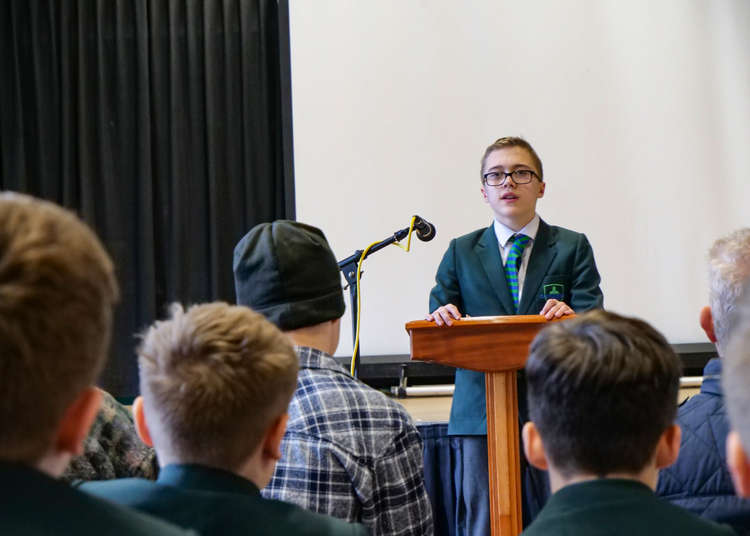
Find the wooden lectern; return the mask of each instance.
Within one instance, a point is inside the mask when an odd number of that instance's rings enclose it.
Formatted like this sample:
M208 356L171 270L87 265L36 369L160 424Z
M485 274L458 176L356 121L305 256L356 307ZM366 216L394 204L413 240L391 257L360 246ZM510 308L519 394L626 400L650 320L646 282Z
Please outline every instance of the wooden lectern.
M548 323L541 315L519 315L515 316L479 317L458 319L451 327L438 327L432 322L422 320L406 323L406 329L411 337L411 359L433 362L486 373L486 387L488 454L488 466L491 509L491 529L494 536L518 535L522 530L518 407L516 371L523 367L527 358L529 345L538 331Z

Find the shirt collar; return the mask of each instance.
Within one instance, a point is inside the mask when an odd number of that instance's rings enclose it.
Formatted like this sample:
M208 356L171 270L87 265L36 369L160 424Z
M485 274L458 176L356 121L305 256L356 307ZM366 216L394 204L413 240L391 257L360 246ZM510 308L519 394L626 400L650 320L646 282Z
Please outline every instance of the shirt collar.
M714 358L708 361L703 371L703 381L701 387L701 392L722 396L720 375L721 377L721 362L720 358Z
M300 361L300 368L315 369L326 369L347 374L348 372L334 359L327 353L315 348L303 346L294 346Z
M531 221L518 231L514 231L503 224L496 219L494 221L494 230L499 244L504 248L509 240L513 235L520 234L526 235L533 241L535 238L539 228L540 220L538 214L535 214Z
M207 491L212 491L247 494L259 494L259 488L251 481L234 473L222 469L196 464L170 464L161 469L157 481L160 484L188 489Z

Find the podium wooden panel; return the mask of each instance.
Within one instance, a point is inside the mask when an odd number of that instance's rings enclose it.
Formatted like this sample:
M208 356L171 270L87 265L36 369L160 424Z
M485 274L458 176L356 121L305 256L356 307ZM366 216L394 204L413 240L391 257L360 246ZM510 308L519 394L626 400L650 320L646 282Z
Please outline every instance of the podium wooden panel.
M410 335L412 359L433 362L486 373L487 430L488 434L488 466L491 512L491 529L494 536L518 535L522 530L519 432L516 371L524 367L530 343L538 331L548 323L541 315L519 315L514 316L478 317L456 320L452 326L437 327L433 322L420 320L407 323L406 328Z

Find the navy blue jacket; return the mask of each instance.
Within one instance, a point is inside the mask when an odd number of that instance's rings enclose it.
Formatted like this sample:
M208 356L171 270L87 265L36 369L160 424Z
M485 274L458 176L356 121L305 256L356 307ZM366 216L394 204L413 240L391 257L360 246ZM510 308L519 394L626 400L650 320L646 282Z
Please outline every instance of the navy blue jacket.
M682 438L679 456L675 464L661 471L657 490L657 494L675 504L703 517L731 525L740 534L750 534L750 501L736 497L726 462L725 446L729 425L721 389L721 361L717 358L710 360L704 370L704 379L700 393L690 398L679 408L677 420L682 429Z

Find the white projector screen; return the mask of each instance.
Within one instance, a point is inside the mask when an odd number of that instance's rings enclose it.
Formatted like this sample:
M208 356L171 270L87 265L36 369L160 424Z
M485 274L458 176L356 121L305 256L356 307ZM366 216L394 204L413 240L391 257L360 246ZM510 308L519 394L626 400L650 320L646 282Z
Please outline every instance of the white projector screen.
M567 1L429 0L290 0L290 22L297 219L323 228L339 260L407 225L416 213L437 225L437 238L427 244L414 240L409 254L391 245L365 260L362 287L361 355L409 354L404 322L424 316L437 267L450 239L491 223L492 215L479 193L479 161L485 147L502 135L521 135L531 142L544 162L547 190L536 209L545 221L585 233L593 244L607 309L648 319L674 343L706 342L697 322L699 309L707 302L706 251L716 237L749 224L750 172L747 155L750 144L750 3L745 0L571 0ZM351 351L350 317L347 309L338 356Z

